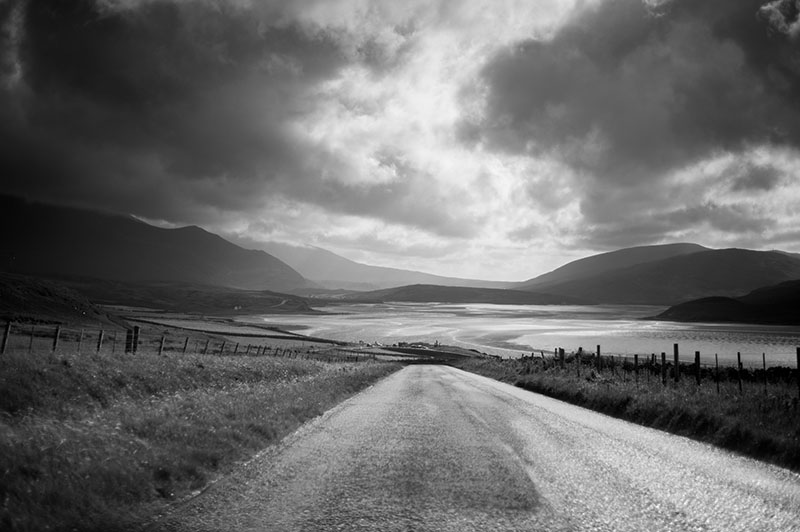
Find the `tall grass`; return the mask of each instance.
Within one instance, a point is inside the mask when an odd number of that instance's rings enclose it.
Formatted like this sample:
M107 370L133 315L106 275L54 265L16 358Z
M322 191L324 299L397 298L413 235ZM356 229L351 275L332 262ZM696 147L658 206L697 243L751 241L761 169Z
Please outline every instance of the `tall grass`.
M6 354L0 361L0 529L12 531L47 530L127 530L170 502L203 488L210 481L336 403L396 369L397 365L374 362L343 363L268 357L194 355L166 357L153 354L81 355L34 352Z
M737 382L725 380L719 383L719 393L714 380L705 380L699 387L693 379L685 377L677 383L670 379L664 386L660 378L641 369L638 376L631 372L602 370L574 365L574 360L568 360L564 369L555 364L546 367L540 361L481 359L471 359L459 364L462 369L510 383L516 386L637 423L708 442L730 450L800 471L800 410L795 382L782 381L770 383L765 394L761 382L746 382L740 394Z

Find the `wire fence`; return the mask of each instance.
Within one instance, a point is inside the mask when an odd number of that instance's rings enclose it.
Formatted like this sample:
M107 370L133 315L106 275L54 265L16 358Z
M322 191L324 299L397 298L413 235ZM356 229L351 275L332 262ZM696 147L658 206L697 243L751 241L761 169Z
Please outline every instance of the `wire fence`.
M742 355L738 352L735 365L721 364L718 355L714 355L714 363L703 362L699 350L688 356L681 356L678 344L674 344L672 353L661 352L644 355L604 355L599 344L594 352L581 350L568 353L562 348L556 348L550 355L540 350L540 357L533 354L515 359L522 367L524 373L533 373L555 368L565 371L574 371L577 377L593 375L613 378L637 384L657 384L663 386L693 383L699 386L714 384L718 393L724 385L734 384L740 393L744 393L745 388L761 388L765 394L779 390L783 393L796 393L800 399L800 347L796 348L796 367L781 365L768 365L767 354L762 354L760 367L746 366L742 363Z
M381 360L376 354L354 352L329 343L319 343L302 337L267 335L260 337L247 336L238 340L236 332L187 334L168 328L145 329L141 327L100 329L94 328L74 328L57 325L49 325L6 322L2 329L0 343L0 354L12 352L40 352L109 355L121 354L134 355L140 354L179 355L256 356L312 359L331 362L359 362L369 360Z

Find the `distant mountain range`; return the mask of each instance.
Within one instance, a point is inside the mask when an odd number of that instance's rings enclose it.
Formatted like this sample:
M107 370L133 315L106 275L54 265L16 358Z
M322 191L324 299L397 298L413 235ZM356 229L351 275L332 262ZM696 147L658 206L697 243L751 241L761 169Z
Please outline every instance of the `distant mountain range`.
M755 251L740 249L712 250L691 244L670 245L628 249L592 257L571 264L522 284L525 289L584 299L595 303L671 305L699 298L717 296L738 297L758 288L800 278L800 258L792 254L774 251ZM644 261L648 254L661 258Z
M300 274L278 259L262 251L246 250L198 227L192 226L175 229L158 228L131 217L31 202L7 196L0 196L0 224L5 228L0 255L0 271L43 276L75 276L131 282L167 281L231 287L240 289L284 291L311 285Z
M203 305L211 308L217 301L225 307L242 295L224 296L207 287L292 293L336 301L388 301L519 304L629 304L674 305L696 299L711 297L739 298L756 289L800 279L800 255L778 251L756 251L740 249L711 249L689 243L629 248L580 259L520 284L444 277L413 271L360 264L319 248L271 244L263 245L273 253L246 249L195 226L167 229L153 226L131 217L37 203L0 195L0 222L6 228L0 254L0 272L48 277L108 280L148 288L141 293L165 295L164 283L177 285L167 298L178 306L192 300L185 286L206 286ZM260 308L270 308L283 300L279 294L253 303ZM304 301L285 296L294 308L306 310ZM339 288L334 293L322 287Z
M459 287L417 284L413 285L367 292L352 293L341 297L340 300L364 302L421 302L466 303L480 303L526 305L582 304L586 302L579 299L566 296L545 294L526 291L468 287Z
M298 246L275 242L243 243L249 247L257 247L285 262L305 277L320 286L329 289L338 289L368 291L417 284L487 288L513 288L517 283L447 277L415 271L367 265L350 260L324 249L312 246Z
M738 298L718 297L704 298L683 303L671 307L654 318L662 320L688 322L727 322L794 325L800 325L800 280L783 282L777 285L758 289Z

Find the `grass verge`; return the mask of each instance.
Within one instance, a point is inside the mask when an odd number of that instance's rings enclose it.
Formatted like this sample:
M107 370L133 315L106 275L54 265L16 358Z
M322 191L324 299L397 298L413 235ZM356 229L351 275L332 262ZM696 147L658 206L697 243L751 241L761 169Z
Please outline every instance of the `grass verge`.
M660 380L642 372L637 379L631 374L582 368L580 377L575 369L546 368L528 361L485 359L467 359L457 366L462 369L629 421L710 443L751 457L770 462L800 472L800 415L796 385L775 385L765 394L758 385L748 386L741 395L734 382L722 382L718 394L714 381L699 386L689 379L663 386Z
M0 359L0 529L12 531L53 530L128 530L171 502L205 486L210 480L232 470L234 466L354 393L397 369L399 365L376 362L341 363L270 357L191 355L58 355L36 353L8 354Z

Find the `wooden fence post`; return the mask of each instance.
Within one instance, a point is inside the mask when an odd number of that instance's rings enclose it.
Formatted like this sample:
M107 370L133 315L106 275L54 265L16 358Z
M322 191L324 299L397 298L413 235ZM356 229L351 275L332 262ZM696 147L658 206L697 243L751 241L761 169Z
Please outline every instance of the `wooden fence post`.
M162 356L163 354L164 347L165 343L165 335L162 335L160 341L158 353L159 356Z
M565 364L565 351L563 348L559 348L559 356L560 368L564 370Z
M57 350L58 346L60 337L61 328L60 324L56 329L53 342L52 351L54 354Z
M235 356L237 355L239 346L239 345L238 341L235 345L235 348L233 354Z
M797 375L798 397L799 399L800 397L800 347L796 347L796 355Z
M249 356L252 346L251 344L248 344L246 351L246 356Z
M223 340L222 344L220 348L219 355L223 355L226 344L226 341Z
M98 336L98 340L96 348L96 353L98 353L101 351L104 335L104 330L100 329Z
M1 347L0 348L0 354L5 354L7 348L11 333L11 328L12 324L11 321L8 321L5 326L4 330L4 334Z
M133 331L132 353L136 355L138 348L140 331L140 327L138 326L134 326Z
M634 358L634 364L635 382L638 388L638 377L639 359L639 355L635 353Z
M124 352L128 354L132 353L133 349L133 331L130 329L126 329L126 334Z
M679 348L677 343L673 344L674 360L674 380L676 384L680 381L680 377L679 354Z
M202 352L203 355L206 355L208 350L209 344L210 339L207 338L204 348Z
M189 342L189 337L188 335L185 339L185 342L183 348L183 354L185 355L187 352L187 350Z
M700 357L700 353L699 351L695 351L695 364L696 378L696 382L698 386L701 384L701 376Z
M598 372L601 368L601 347L598 343L596 352L597 354L597 358L596 363Z
M742 376L741 374L742 370L741 353L737 351L737 372L738 386L740 394L743 394Z
M766 395L768 394L767 385L768 387L767 376L767 370L766 363L765 354L766 353L762 352L762 357L764 376L764 394Z
M662 383L665 387L667 383L666 358L666 353L662 351L661 356L661 373Z
M719 371L718 354L715 353L715 377L716 389L718 396L720 392L719 375Z

